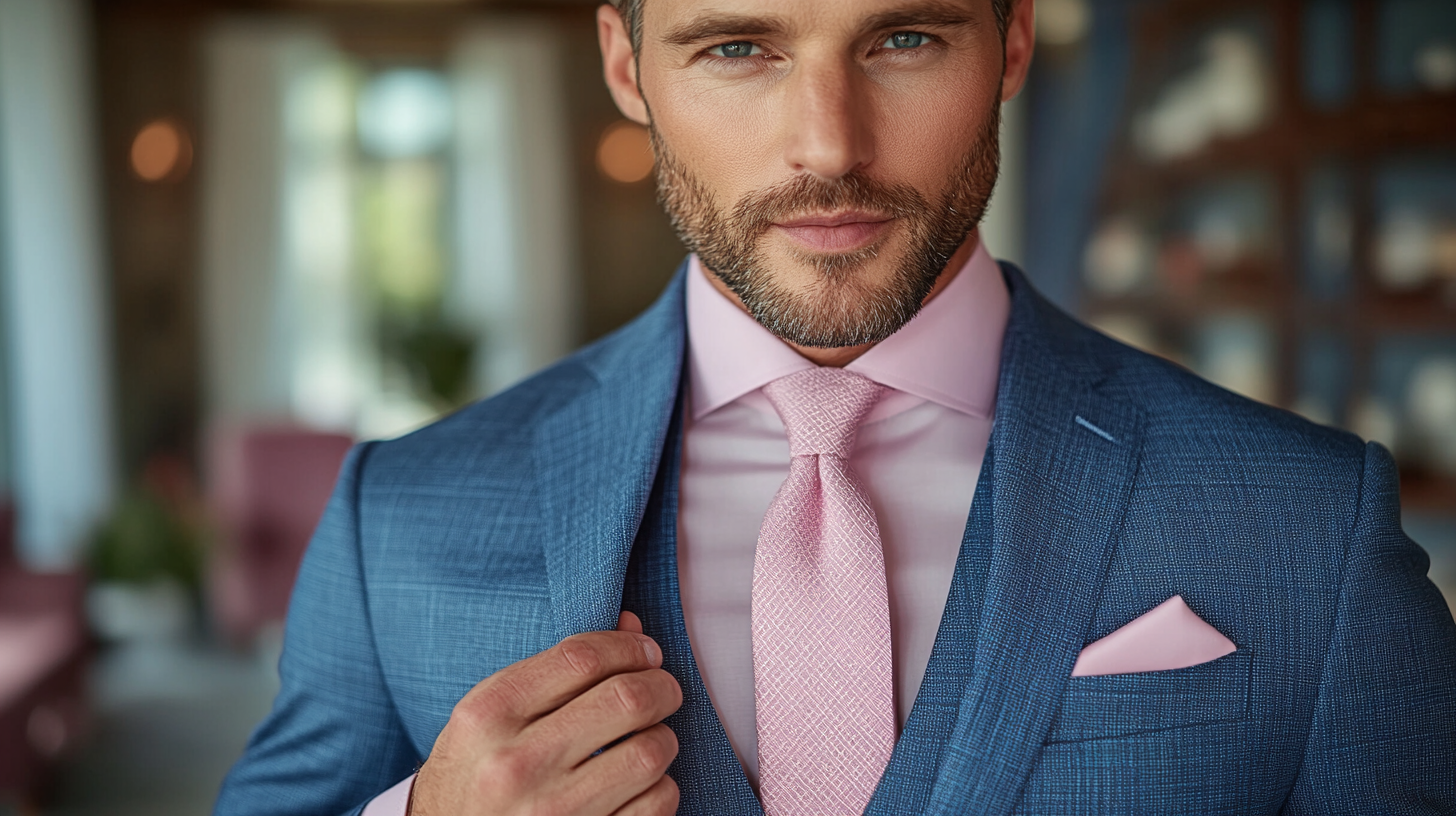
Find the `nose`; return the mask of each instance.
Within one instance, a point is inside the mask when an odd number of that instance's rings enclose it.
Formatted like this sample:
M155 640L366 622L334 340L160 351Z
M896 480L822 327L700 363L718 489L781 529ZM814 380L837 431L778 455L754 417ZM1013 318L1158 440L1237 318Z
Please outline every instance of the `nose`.
M873 157L873 144L870 116L870 105L856 68L839 59L802 59L791 77L785 106L788 122L784 160L794 172L808 172L824 180L835 180L870 162Z

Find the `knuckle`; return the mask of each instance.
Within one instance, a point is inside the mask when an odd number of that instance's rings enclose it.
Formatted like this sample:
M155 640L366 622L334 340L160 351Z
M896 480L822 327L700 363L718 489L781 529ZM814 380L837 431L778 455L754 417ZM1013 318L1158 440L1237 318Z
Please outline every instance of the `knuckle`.
M661 784L661 790L659 807L653 811L654 816L670 816L677 811L680 801L680 790L675 780L665 775Z
M503 714L508 711L523 704L532 696L533 690L529 688L520 676L516 674L505 674L496 676L486 696L490 707L490 713Z
M665 670L657 669L653 676L662 682L667 695L673 700L672 710L675 711L682 706L683 698L683 692L680 684L674 676Z
M601 656L588 638L583 635L575 635L562 641L558 646L563 663L567 666L568 670L579 676L588 677L594 676L600 671L602 664Z
M502 790L517 794L529 790L538 764L530 752L518 745L493 753L490 762L491 770L489 775L494 783L499 785Z
M451 719L456 720L473 732L484 732L489 730L499 721L508 716L513 704L518 698L516 684L508 678L496 678L492 683L461 700L452 712Z
M677 757L679 752L679 742L674 731L665 724L658 724L644 733L657 745L660 771L664 771Z
M634 675L617 675L609 681L617 709L622 713L631 716L641 716L651 710L653 695L652 690L642 677Z
M449 718L449 725L458 728L462 728L470 733L475 733L484 729L490 718L489 711L492 707L492 702L487 694L480 694L466 697L456 704Z
M659 773L670 763L671 757L662 742L648 737L644 734L627 741L623 746L627 754L626 759L630 767L635 768L648 775Z
M666 747L669 761L675 759L679 753L680 745L679 741L674 731L666 725L662 725L661 730Z

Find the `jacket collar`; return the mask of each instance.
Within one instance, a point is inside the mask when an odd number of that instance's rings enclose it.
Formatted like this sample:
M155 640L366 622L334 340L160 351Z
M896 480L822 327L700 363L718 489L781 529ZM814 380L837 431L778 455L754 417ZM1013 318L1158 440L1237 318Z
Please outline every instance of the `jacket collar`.
M846 366L846 370L857 373L894 390L878 402L863 422L873 422L928 401L973 417L989 419L993 416L1001 348L1009 311L1009 293L1000 269L981 242L947 285L902 327ZM725 405L743 399L769 414L777 414L759 389L776 379L816 366L750 316L737 302L715 288L696 256L690 257L685 289L688 339L687 363L691 411L695 421ZM926 349L945 349L950 353L926 354Z

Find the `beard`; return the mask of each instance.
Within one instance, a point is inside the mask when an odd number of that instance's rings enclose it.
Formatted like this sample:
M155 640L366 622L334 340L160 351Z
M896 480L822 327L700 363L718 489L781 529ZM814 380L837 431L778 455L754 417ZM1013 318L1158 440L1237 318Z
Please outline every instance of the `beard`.
M857 170L828 182L807 173L747 195L726 211L718 206L709 188L673 154L654 128L651 132L657 163L657 194L681 240L741 301L755 320L781 339L801 347L838 348L880 342L908 323L917 313L950 259L983 217L998 177L1000 108L994 103L990 115L950 176L950 183L934 206L913 186L880 182ZM885 282L873 281L865 268L885 254L894 229L867 247L841 254L792 250L792 257L815 272L811 285L797 290L784 285L768 259L763 240L773 225L800 215L845 211L862 210L891 217L904 226L905 238Z

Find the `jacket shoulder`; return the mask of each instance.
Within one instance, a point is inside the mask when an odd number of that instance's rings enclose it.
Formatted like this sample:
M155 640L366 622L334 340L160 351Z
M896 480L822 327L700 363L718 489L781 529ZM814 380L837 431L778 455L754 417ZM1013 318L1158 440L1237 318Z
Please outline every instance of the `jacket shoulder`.
M1046 303L1041 322L1053 346L1074 359L1094 362L1100 391L1137 407L1145 419L1144 452L1171 455L1194 461L1226 462L1234 460L1260 464L1251 473L1265 472L1272 479L1287 480L1301 473L1315 479L1330 475L1330 467L1357 480L1365 459L1365 442L1350 432L1317 424L1292 412L1251 399L1205 379L1181 365L1109 337Z

